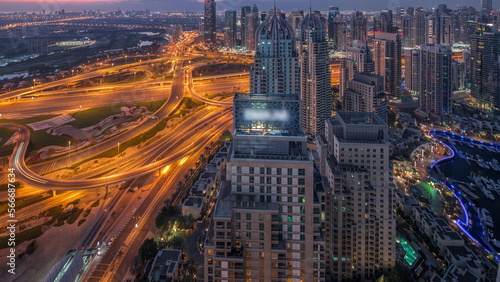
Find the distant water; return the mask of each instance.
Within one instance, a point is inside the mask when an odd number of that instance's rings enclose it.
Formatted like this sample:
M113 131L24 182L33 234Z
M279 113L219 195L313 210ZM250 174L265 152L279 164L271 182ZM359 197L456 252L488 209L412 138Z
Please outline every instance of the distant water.
M492 169L486 169L482 168L474 161L467 162L467 160L459 157L456 155L451 161L443 163L439 167L441 171L445 176L461 181L469 183L474 183L467 177L474 173L478 175L487 177L496 181L500 178L500 172L495 171ZM500 214L500 196L497 192L492 192L495 197L495 201L487 199L481 191L478 189L474 193L481 198L475 203L478 208L486 208L492 215L495 227L494 232L495 238L500 239L500 216L493 216ZM491 152L485 149L478 149L477 147L471 148L468 146L456 143L455 147L464 153L468 153L475 157L476 154L482 157L487 162L494 158L500 161L500 154Z

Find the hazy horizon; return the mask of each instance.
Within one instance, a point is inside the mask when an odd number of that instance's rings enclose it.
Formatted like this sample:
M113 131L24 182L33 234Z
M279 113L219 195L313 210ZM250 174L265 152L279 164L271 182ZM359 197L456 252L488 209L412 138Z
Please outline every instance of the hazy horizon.
M194 12L203 10L203 1L197 0L176 1L172 0L96 0L62 1L57 0L51 1L35 1L31 0L9 1L0 0L0 12L24 12L58 11L64 9L68 12L73 11L97 11L98 9L102 11L115 11L119 8L124 11L127 10L147 10L164 12L167 11L192 11ZM388 9L393 9L398 6L409 7L414 7L421 6L425 9L436 7L440 4L447 4L449 8L456 9L457 6L472 6L479 10L480 5L480 1L463 0L449 1L442 1L424 0L420 1L406 0L371 1L367 0L358 0L344 1L341 4L336 1L316 0L312 0L312 10L327 11L329 6L338 6L340 10L357 10L374 11ZM273 4L273 0L246 1L238 0L216 1L218 11L229 10L235 10L239 11L241 6L257 4L260 11L269 10ZM281 10L288 11L296 9L309 10L309 5L307 1L293 0L281 1L277 0L276 4ZM500 1L494 1L493 5L493 9L498 9L500 5Z

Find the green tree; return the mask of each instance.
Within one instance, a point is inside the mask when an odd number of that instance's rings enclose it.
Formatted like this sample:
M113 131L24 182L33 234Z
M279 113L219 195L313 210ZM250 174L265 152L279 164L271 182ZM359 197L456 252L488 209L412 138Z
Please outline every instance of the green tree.
M156 242L153 238L149 238L151 239L146 239L142 245L141 246L139 252L139 256L141 256L145 262L146 261L147 261L154 258L156 255L158 251L158 246Z

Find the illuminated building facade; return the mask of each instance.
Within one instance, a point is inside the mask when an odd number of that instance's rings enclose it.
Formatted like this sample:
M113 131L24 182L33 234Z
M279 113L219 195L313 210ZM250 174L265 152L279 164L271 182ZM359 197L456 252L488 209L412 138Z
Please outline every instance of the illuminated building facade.
M294 32L291 26L281 15L280 11L275 8L270 10L264 22L258 28L256 32L255 37L257 47L254 62L251 67L250 92L264 94L268 93L279 94L300 94L300 76L299 59L298 54L295 48L295 39Z
M320 163L325 164L326 175L329 184L326 195L326 221L325 230L326 242L325 255L327 272L333 281L370 281L379 274L394 267L396 260L395 256L396 250L396 221L393 207L394 203L393 192L395 188L391 181L389 156L388 127L376 114L360 112L337 112L335 116L326 122L326 137L328 149L328 155L327 160Z
M317 134L324 134L324 125L326 120L331 116L332 108L332 96L330 86L329 59L328 45L326 39L326 29L323 23L319 12L311 12L305 16L300 25L298 32L299 37L297 43L299 51L301 76L300 83L300 95L302 103L302 127L306 134L313 137Z
M221 189L209 228L205 245L205 280L210 281L283 281L287 279L291 281L325 281L324 249L325 242L321 230L321 205L318 194L324 188L315 181L313 160L306 147L307 139L300 127L300 100L298 95L284 94L259 94L237 93L234 100L234 140L231 146L227 163L226 181Z

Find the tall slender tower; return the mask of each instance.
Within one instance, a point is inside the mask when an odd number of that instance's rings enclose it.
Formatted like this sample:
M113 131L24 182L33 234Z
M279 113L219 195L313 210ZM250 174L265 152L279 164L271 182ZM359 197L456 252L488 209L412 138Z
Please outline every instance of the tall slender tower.
M306 134L314 137L317 133L324 134L324 126L326 119L331 116L332 97L330 87L330 82L328 49L328 45L326 39L326 31L319 12L311 12L305 16L300 25L298 32L299 37L298 40L301 76L300 81L300 93L302 104L302 127Z
M471 95L482 103L488 106L493 106L500 110L500 34L498 31L496 24L478 24L478 28L471 38Z
M394 201L393 193L395 185L391 182L390 173L388 127L375 113L367 112L337 112L335 116L326 122L326 135L328 151L328 161L322 162L326 164L326 175L329 184L327 189L325 206L326 210L325 231L327 244L325 249L326 269L333 281L369 281L382 272L390 270L396 263L395 253L396 221L393 209Z
M250 92L262 94L268 93L281 94L300 94L300 73L298 53L295 48L295 38L293 30L289 23L280 15L280 11L275 8L270 10L264 22L258 28L255 34L255 40L257 43L255 58L250 71L251 78L250 85Z
M401 94L401 50L402 46L401 42L400 35L395 33L389 33L377 32L373 41L373 57L375 68L375 73L384 77L385 79L385 90L387 94L398 98Z
M434 116L439 120L443 120L444 115L448 115L451 114L452 108L451 98L452 90L452 56L451 47L440 45L422 45L419 50L420 54L420 58L419 62L420 68L419 82L420 102L420 108L424 111Z
M234 138L226 165L226 181L223 182L208 230L205 246L205 277L206 281L296 281L311 281L320 282L325 280L324 257L325 243L321 227L321 203L317 201L320 185L315 185L319 180L315 179L312 155L307 150L307 139L300 127L300 100L297 94L259 94L237 93L234 100Z
M358 40L367 41L368 37L368 31L367 27L368 21L367 17L363 15L364 14L360 11L356 11L356 12L352 14L351 21L350 41L351 40Z
M330 6L328 13L328 19L327 17L328 23L327 21L328 27L328 40L331 41L332 41L335 36L335 32L334 21L336 17L340 14L339 12L339 8L337 7Z
M490 20L491 15L492 11L492 0L481 0L481 13L482 21L485 22L489 22Z
M225 46L229 48L233 48L236 47L236 11L232 10L227 10L225 11L224 24L224 40Z
M241 8L240 29L241 41L241 45L242 47L246 47L247 32L246 28L247 28L246 20L246 16L251 13L251 7L249 6L244 6L242 7Z
M245 41L245 45L247 49L252 51L256 50L256 40L255 42L256 37L255 34L257 29L259 25L259 14L257 6L254 4L251 10L251 13L247 14L246 17L245 23L246 27L245 36L246 36Z
M214 45L216 42L216 5L215 0L204 0L204 40L206 44L209 44Z

